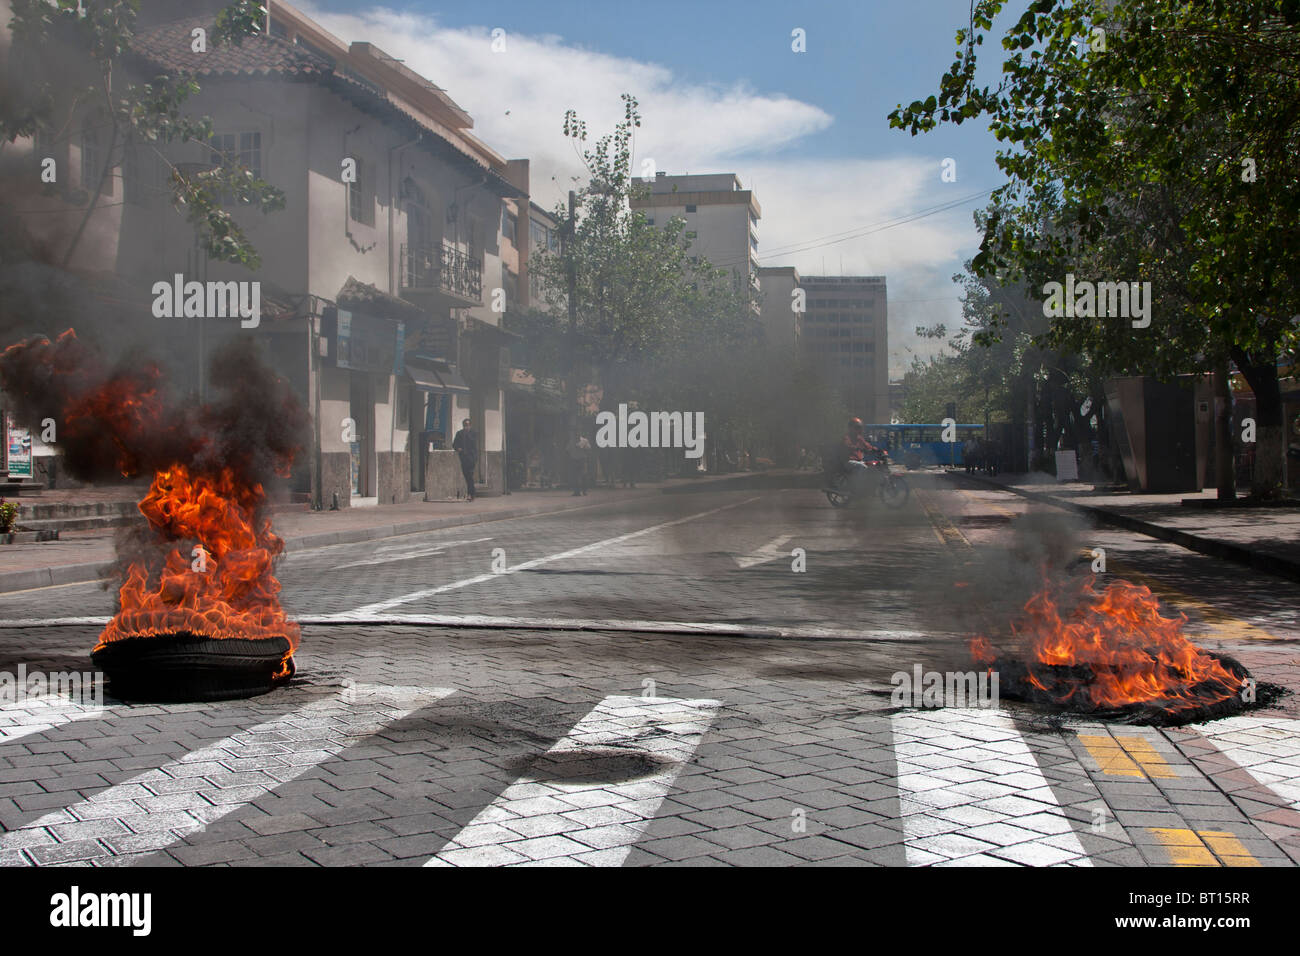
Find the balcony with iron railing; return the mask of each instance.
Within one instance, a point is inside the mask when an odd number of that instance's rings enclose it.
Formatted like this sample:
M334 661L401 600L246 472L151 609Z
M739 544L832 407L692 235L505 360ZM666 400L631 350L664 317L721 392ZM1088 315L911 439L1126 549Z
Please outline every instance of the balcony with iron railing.
M482 303L482 258L445 241L416 244L403 244L401 248L401 288L403 292L441 295L453 300L452 304L459 306L474 306Z

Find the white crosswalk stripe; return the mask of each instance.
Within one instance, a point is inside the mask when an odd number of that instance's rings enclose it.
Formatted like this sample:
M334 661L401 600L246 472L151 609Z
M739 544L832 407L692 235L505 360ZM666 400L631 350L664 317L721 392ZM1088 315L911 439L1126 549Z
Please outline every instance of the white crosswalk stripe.
M1012 719L1000 709L950 709L902 711L891 718L897 764L899 801L909 865L967 865L971 866L1089 864L1086 852L1061 809L1034 756Z
M0 851L54 845L56 838L75 834L79 823L111 819L156 830L160 815L173 839L154 843L153 850L203 830L206 826L293 779L362 738L369 736L426 704L455 692L447 688L395 687L360 684L348 686L342 694L308 703L290 713L261 723L98 792L84 801L45 814L15 830L0 833ZM150 822L150 801L174 793L177 780L215 775L240 778L236 785L214 790L226 802L212 803L196 795L190 807L167 810Z
M538 762L544 767L557 767L561 772L521 777L480 813L426 866L503 865L527 864L620 866L643 834L680 771L690 759L721 706L719 701L611 696L604 699ZM646 769L625 782L603 782L583 774L594 764L611 760L631 763L643 761ZM566 770L574 779L558 779Z
M0 831L0 863L90 862L96 865L129 865L183 841L201 847L206 827L343 754L344 750L454 690L446 688L353 684L338 692L294 704L285 696L267 702L263 720L192 750L58 809L38 804L16 830ZM1093 865L1088 849L1101 853L1095 838L1066 816L1082 805L1078 785L1101 772L1080 749L1029 734L1003 709L935 709L894 712L873 747L892 752L896 786L900 837L881 845L882 860L914 866ZM561 865L620 866L646 837L683 770L691 764L723 705L719 700L606 696L497 796L465 810L475 814L448 842L418 852L437 852L424 866ZM1235 772L1236 787L1251 786L1241 771L1300 811L1300 739L1294 719L1247 714L1184 729L1185 738L1206 755L1203 766L1177 759L1177 750L1159 731L1125 727L1124 739L1142 735L1169 759L1169 780ZM4 747L64 723L100 717L113 721L112 737L140 733L121 721L152 721L156 715L211 710L210 704L94 708L51 696L0 706L0 767L25 746ZM427 748L401 753L428 756L428 777L438 791L472 788L438 769L442 744L431 739ZM1071 722L1073 732L1104 737L1114 726ZM52 794L64 789L57 777L76 772L72 765L40 782ZM90 846L85 856L59 855L79 842ZM836 840L836 829L822 825L821 836ZM1113 830L1111 847L1124 836Z
M84 701L57 694L47 694L35 698L10 702L0 705L0 748L31 735L45 732L71 722L102 717L108 712L102 702L103 694L98 695L98 703L91 694L91 699Z
M1300 810L1300 733L1293 718L1237 715L1194 727L1200 734L1259 783L1283 799L1295 810Z

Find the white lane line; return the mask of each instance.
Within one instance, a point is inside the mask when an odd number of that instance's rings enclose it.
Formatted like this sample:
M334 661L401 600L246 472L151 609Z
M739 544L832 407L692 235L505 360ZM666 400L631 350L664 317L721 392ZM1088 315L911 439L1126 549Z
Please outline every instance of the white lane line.
M390 547L378 549L373 557L333 566L334 570L339 570L358 567L394 563L443 554L447 549L473 543L479 543L492 540L491 536L473 539L447 542L441 544L413 547L409 544L399 548Z
M453 689L356 684L346 687L340 695L307 703L292 712L261 723L98 792L84 800L50 812L14 830L0 833L0 850L49 847L78 838L78 823L114 820L136 833L167 831L167 836L152 842L149 850L161 849L191 835L334 756L359 739L376 732L430 702L454 693ZM178 793L190 796L186 806L174 807L168 804ZM193 788L177 782L202 777L205 787ZM113 860L105 855L101 862Z
M740 568L744 569L775 560L787 555L781 546L792 538L792 535L782 535L770 541L750 554L745 556L733 555L733 559Z
M539 761L545 780L527 774L513 783L461 830L437 855L424 866L473 866L522 864L620 866L644 833L682 768L687 764L722 704L715 700L611 696L604 699ZM620 782L602 782L601 761L635 765L642 775ZM559 772L572 773L572 780L554 779Z
M78 701L66 696L49 694L25 700L9 702L0 706L0 747L31 735L44 732L70 722L103 717L106 711L103 702L102 688L98 703Z
M1190 728L1195 730L1259 783L1289 803L1292 809L1300 811L1300 721L1291 718L1238 715L1224 718Z
M898 772L899 801L909 865L1092 865L1023 737L1009 716L999 709L951 709L903 711L891 717Z
M339 620L346 620L349 615L361 615L379 613L400 605L491 580L635 539L646 535L759 500L763 496L755 496L750 498L625 534L601 540L576 548L548 555L506 568L499 572L489 572L439 586L425 589L360 607L336 616Z
M299 616L292 619L303 626L320 625L325 626L349 624L369 625L507 628L559 630L634 631L652 633L697 633L718 636L805 639L824 638L842 640L884 641L911 641L945 636L944 632L862 628L832 628L803 625L755 625L714 622L625 619L552 618L485 615L398 614L383 613L373 614L351 611L332 614ZM90 623L106 625L110 618L63 618L0 620L0 627L67 626Z
M403 625L475 628L508 628L562 630L584 630L665 633L697 633L706 635L810 639L823 638L889 641L901 641L931 638L940 632L891 629L842 629L795 625L786 626L774 625L764 626L715 622L626 619L551 618L479 615L397 614L364 614L354 611L328 615L299 617L296 622L305 625Z

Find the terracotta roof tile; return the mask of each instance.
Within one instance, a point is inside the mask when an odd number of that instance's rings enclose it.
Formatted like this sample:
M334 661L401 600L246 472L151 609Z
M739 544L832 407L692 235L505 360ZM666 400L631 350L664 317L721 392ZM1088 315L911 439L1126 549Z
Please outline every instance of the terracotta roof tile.
M212 17L194 16L162 25L137 34L131 44L133 52L157 67L167 70L199 75L257 75L322 76L333 72L333 66L324 59L280 38L263 35L245 38L240 46L210 42L207 52L193 52L192 47L192 30L197 27L212 29Z

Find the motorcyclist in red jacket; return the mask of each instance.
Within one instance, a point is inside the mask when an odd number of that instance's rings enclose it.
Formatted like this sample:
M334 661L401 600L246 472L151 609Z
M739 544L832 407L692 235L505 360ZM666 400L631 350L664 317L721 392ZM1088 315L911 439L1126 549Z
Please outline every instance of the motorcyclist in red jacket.
M859 490L868 478L868 463L887 456L887 452L871 444L864 435L864 427L860 418L854 417L849 420L847 432L843 439L842 444L846 454L845 467L849 474L850 481Z

